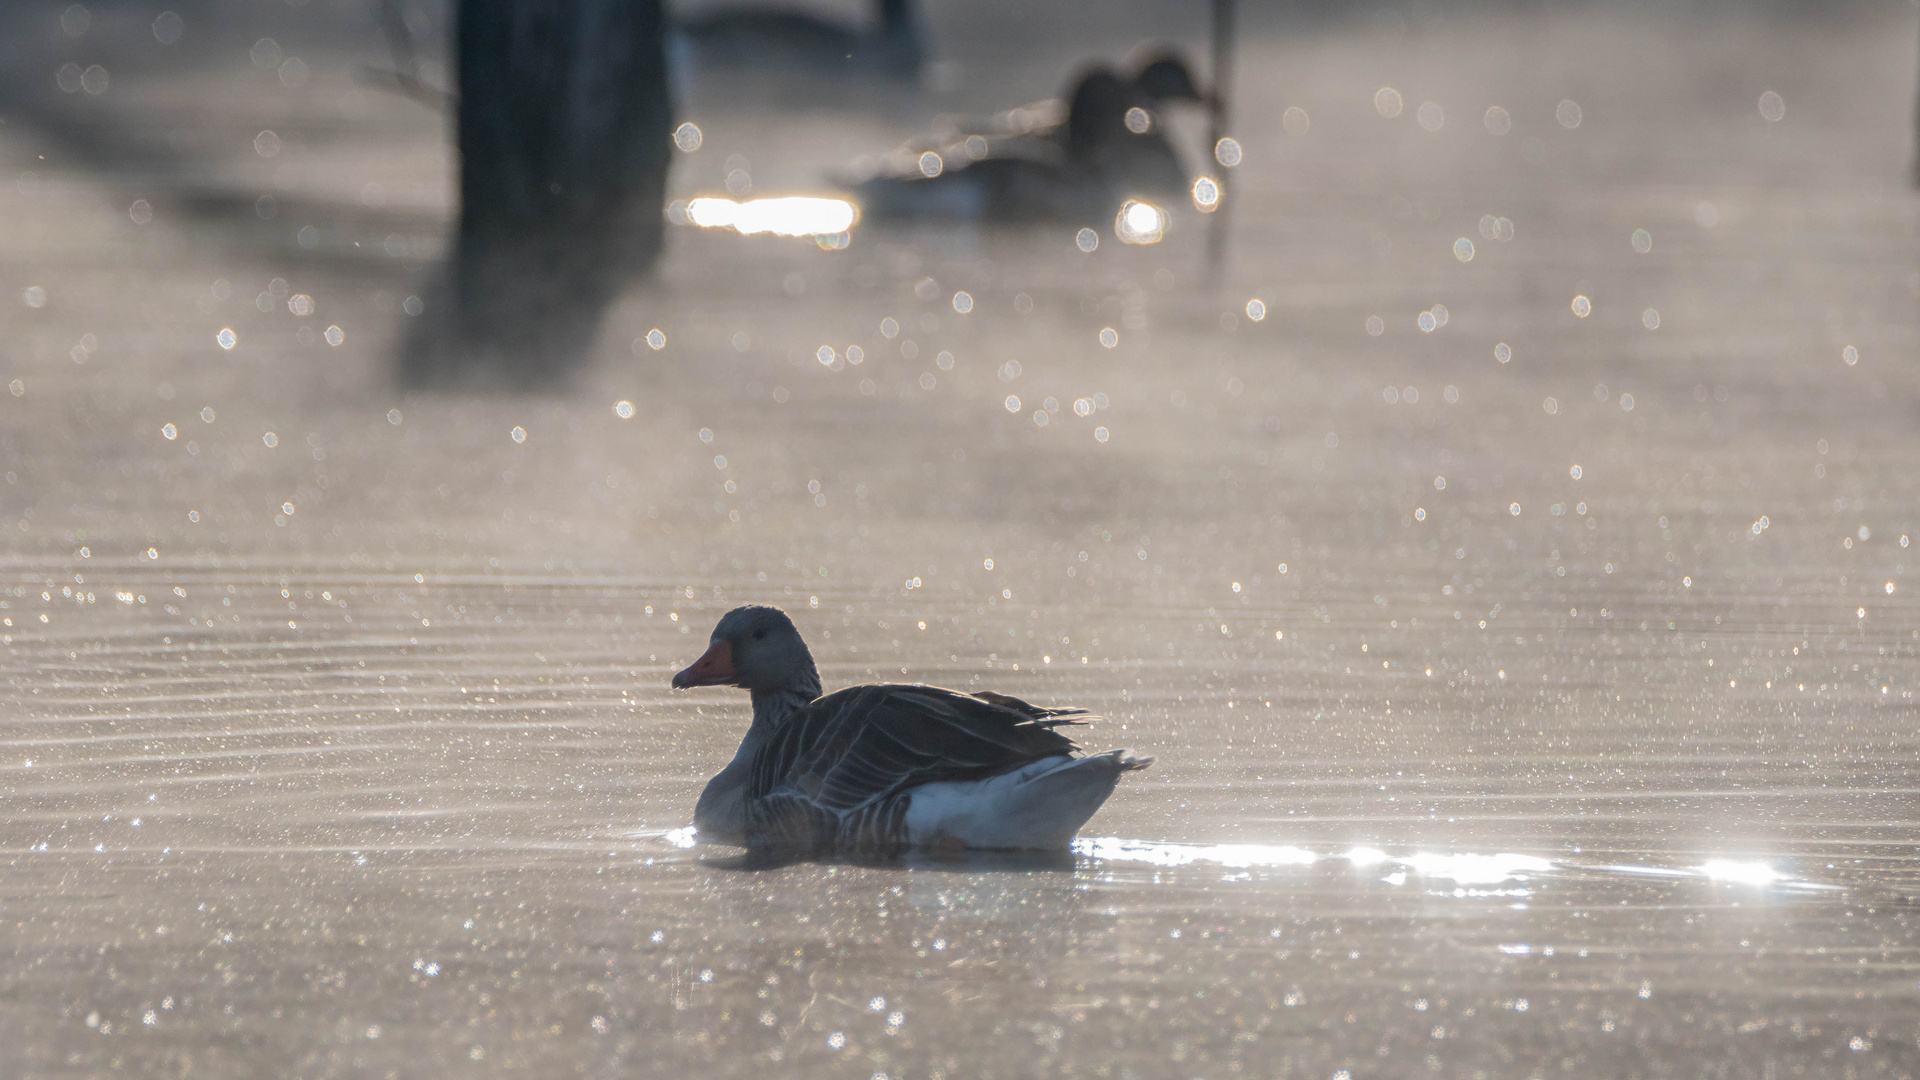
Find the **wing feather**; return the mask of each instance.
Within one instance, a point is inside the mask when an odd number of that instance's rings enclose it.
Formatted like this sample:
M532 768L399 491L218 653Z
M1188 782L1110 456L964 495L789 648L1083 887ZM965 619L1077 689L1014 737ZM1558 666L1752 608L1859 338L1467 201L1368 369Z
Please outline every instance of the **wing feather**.
M1078 745L1055 728L1085 723L1093 718L1083 710L1040 708L1003 695L972 695L930 686L887 684L854 687L820 698L784 723L753 760L749 800L790 793L821 809L841 814L927 782L984 778L1012 770L1042 758L1076 753Z

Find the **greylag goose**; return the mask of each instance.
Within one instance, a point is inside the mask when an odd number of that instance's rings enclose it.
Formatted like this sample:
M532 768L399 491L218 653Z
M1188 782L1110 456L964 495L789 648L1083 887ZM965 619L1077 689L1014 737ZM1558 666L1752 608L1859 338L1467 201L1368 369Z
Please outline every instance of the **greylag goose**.
M1153 760L1122 749L1086 756L1060 729L1095 719L1082 709L1046 709L996 693L969 694L925 685L883 684L855 686L823 696L815 662L790 618L775 607L743 606L721 618L704 655L672 678L674 688L730 685L750 692L754 719L733 760L707 784L694 809L699 837L755 848L816 854L897 855L912 849L1064 849L1127 772L1147 767Z
M1189 178L1156 113L1165 102L1205 100L1184 63L1170 53L1156 54L1129 80L1102 66L1086 71L1072 86L1062 121L1058 102L1040 102L1001 114L985 131L959 129L943 140L913 142L891 156L889 170L851 184L865 216L874 221L928 219L997 222L1061 221L1084 222L1109 218L1127 198L1176 198L1185 193ZM939 160L929 164L929 151Z

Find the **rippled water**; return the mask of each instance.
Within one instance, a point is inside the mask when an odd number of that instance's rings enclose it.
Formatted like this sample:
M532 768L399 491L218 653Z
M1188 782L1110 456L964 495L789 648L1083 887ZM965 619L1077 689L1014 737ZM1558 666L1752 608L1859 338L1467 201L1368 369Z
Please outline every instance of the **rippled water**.
M1252 12L1226 282L1203 286L1199 216L1177 207L1161 245L1079 251L1071 229L995 234L856 232L848 249L680 230L660 279L627 298L582 384L540 398L412 398L390 388L382 356L437 255L448 202L440 120L353 80L351 64L381 59L353 12L315 2L240 24L190 12L178 54L154 55L104 9L81 38L59 38L57 10L7 15L23 56L0 146L6 396L0 396L0 845L1 1035L24 1076L800 1075L830 1077L1898 1077L1920 1072L1915 585L1913 207L1902 182L1913 41L1907 8L1854 8L1814 23L1574 11L1312 22ZM665 688L728 606L751 600L793 610L832 686L881 677L996 690L1103 713L1084 741L1158 756L1124 783L1073 854L745 870L729 850L686 845L691 802L745 728L743 696ZM951 90L777 113L705 85L687 105L705 143L679 160L675 196L720 192L741 156L759 194L796 190L952 111L984 112L1049 92L1068 60L1023 35L937 8ZM1114 9L1089 53L1183 32L1184 14ZM313 72L299 89L247 58L263 34ZM69 58L113 71L107 94L49 89Z

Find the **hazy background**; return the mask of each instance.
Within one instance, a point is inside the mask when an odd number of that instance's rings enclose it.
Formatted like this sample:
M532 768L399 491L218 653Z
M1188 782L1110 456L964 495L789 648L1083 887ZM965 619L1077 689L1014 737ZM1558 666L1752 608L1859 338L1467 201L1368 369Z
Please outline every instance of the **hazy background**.
M157 3L87 6L7 4L0 24L0 562L0 857L0 1027L21 1075L793 1074L815 1076L1910 1076L1920 1069L1914 868L1916 443L1914 192L1907 186L1917 18L1910 4L1263 7L1242 12L1230 261L1218 286L1204 282L1200 215L1180 207L1162 244L1078 251L1072 229L855 231L848 249L674 228L656 276L625 295L576 385L522 396L402 393L389 364L411 298L428 296L454 210L449 116L355 75L390 60L365 4L179 3L180 38L156 40ZM726 870L664 840L744 730L744 697L664 689L727 607L751 600L789 607L834 685L881 677L994 689L1109 716L1085 741L1155 753L1087 831L1155 844L1052 868ZM1204 4L954 5L929 6L934 61L918 91L695 80L678 108L706 140L674 163L674 197L715 191L743 164L758 194L804 192L950 114L985 113L1057 91L1076 67L1158 39L1201 50ZM443 58L447 11L416 4L418 40ZM1195 170L1203 118L1173 112Z

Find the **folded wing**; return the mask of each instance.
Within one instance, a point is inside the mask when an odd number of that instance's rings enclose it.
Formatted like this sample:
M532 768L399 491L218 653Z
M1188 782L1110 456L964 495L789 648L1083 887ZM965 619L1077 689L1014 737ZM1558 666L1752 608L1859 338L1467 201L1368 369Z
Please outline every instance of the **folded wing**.
M754 757L748 798L752 802L772 795L797 796L821 810L842 814L921 784L943 781L985 779L1047 757L1075 754L1078 745L1056 729L1094 720L1084 709L1044 709L1007 696L989 693L971 695L929 686L889 684L855 687L822 697L786 722Z

